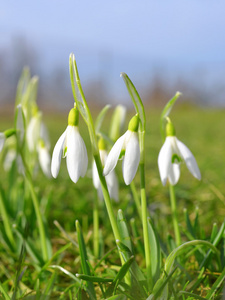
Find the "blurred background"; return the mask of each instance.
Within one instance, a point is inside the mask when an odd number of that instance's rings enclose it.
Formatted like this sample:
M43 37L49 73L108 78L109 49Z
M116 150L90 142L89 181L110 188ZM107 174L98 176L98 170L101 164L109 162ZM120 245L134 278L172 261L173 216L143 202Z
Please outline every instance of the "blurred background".
M69 55L72 51L76 57L82 85L88 101L92 101L96 104L109 103L123 103L129 105L130 101L123 81L120 77L120 72L126 72L133 81L143 100L146 104L160 107L178 90L183 93L183 100L203 106L218 107L225 107L225 20L224 16L225 2L221 0L212 1L206 0L182 0L156 1L148 0L136 1L132 0L108 1L99 0L91 1L61 0L17 1L10 0L0 2L0 104L2 108L11 107L14 102L16 87L22 68L26 65L30 67L32 75L38 75L40 79L38 101L43 109L68 110L73 102L69 76Z

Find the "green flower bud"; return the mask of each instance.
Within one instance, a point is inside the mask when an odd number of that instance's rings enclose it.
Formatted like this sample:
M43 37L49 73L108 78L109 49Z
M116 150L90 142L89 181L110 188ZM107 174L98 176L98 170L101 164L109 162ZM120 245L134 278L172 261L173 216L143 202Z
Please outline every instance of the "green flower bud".
M68 116L68 125L73 126L78 126L79 120L79 113L78 109L74 107L74 108L71 109Z
M130 121L128 126L128 130L133 131L131 132L136 132L138 131L139 123L139 116L137 113Z
M98 146L99 150L105 150L106 148L105 142L103 138L101 137L98 142Z

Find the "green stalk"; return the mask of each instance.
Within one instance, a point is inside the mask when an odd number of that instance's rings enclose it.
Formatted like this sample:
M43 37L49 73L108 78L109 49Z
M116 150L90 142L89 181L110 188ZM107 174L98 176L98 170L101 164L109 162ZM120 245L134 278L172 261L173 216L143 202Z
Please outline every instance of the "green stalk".
M141 206L139 198L137 191L137 190L133 181L130 184L130 186L133 196L135 203L140 219L142 219L142 213Z
M99 200L97 194L94 201L93 218L93 244L94 254L97 259L99 256L99 210L98 212L99 208L98 201Z
M145 185L145 131L141 131L139 135L140 141L140 166L139 164L140 174L141 194L141 203L142 217L143 233L144 243L145 253L146 265L147 281L150 289L151 291L152 285L152 280L151 263L150 248L148 230L148 225L147 220L148 216L147 207L146 190Z
M103 194L106 206L106 207L110 221L114 235L115 239L121 241L121 237L118 229L116 220L115 215L114 215L112 206L111 201L108 190L105 178L103 175L103 170L102 165L99 154L95 154L94 157L94 158L97 168L102 189Z
M40 235L40 241L42 252L43 258L45 262L48 260L47 240L46 237L44 225L41 214L38 200L33 184L32 178L29 170L25 160L21 151L21 156L25 170L25 177L27 181L30 191L32 200L34 207L37 219L39 233Z
M172 214L173 223L175 238L177 247L181 245L181 239L179 227L178 223L177 210L176 199L174 186L170 184L169 186L170 188L170 198Z

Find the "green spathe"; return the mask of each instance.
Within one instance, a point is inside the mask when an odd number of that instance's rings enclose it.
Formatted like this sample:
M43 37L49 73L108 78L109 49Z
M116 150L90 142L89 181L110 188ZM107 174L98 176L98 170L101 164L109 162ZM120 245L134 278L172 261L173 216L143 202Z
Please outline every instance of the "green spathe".
M68 125L73 126L78 126L79 120L79 113L78 109L74 107L74 108L71 109L68 116Z
M104 138L101 137L98 142L98 146L99 150L105 150L106 148L106 147L105 143Z
M131 132L136 132L138 131L139 123L139 116L137 113L130 121L128 126L128 130L133 131Z

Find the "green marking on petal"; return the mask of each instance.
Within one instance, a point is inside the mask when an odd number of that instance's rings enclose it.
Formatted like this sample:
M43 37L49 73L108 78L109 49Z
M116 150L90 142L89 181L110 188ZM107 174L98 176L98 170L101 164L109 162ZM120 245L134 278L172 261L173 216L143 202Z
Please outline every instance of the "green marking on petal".
M119 158L120 160L124 157L125 153L125 149L121 150L121 152Z
M65 157L67 152L67 147L65 147L63 153L63 157Z
M172 156L172 160L171 158L172 163L180 163L181 162L181 158L176 154L173 154Z

